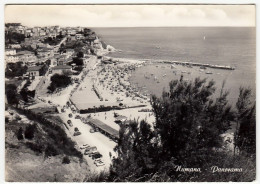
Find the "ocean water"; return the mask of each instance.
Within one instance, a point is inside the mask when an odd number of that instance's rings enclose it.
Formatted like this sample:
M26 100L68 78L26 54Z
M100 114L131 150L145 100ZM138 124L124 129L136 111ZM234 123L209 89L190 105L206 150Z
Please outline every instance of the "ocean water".
M192 69L178 68L174 74L169 66L162 66L148 65L137 69L131 78L131 82L148 92L158 95L160 96L164 87L167 91L169 80L177 79L182 75L187 79L193 79L197 77L212 79L216 81L216 86L220 88L224 80L226 83L225 88L230 91L230 97L234 102L238 95L238 90L240 86L249 87L253 90L253 99L255 95L256 86L255 82L256 76L256 39L255 28L242 28L238 27L234 28L222 27L200 28L185 28L180 28L92 28L100 36L103 41L121 51L109 54L109 56L119 58L143 59L162 60L172 60L223 65L229 65L237 68L233 71L211 69L212 75L206 75L205 72L201 72L198 67L193 67ZM156 75L159 81L159 84L154 80L145 78L143 74L150 75ZM182 73L183 71L191 73L190 74Z

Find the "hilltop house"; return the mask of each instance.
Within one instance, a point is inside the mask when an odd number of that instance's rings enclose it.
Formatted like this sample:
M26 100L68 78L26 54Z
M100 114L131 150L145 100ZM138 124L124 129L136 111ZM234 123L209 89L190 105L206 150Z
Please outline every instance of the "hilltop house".
M31 62L37 60L37 58L34 53L35 52L27 51L20 51L22 52L18 52L17 55L19 57L19 61L26 62Z
M21 45L19 44L9 44L9 48L14 49L20 49L21 47Z
M42 58L53 57L54 55L53 50L48 48L41 48L43 49L38 49L37 52L38 57Z
M14 49L6 49L5 52L6 57L7 55L11 56L9 55L16 55L16 50Z
M6 55L5 57L5 61L9 63L12 62L10 63L18 62L19 61L19 57L16 55Z
M27 70L26 75L27 76L31 78L35 78L35 76L40 76L40 71L42 67L43 66L31 66L33 67L29 67Z

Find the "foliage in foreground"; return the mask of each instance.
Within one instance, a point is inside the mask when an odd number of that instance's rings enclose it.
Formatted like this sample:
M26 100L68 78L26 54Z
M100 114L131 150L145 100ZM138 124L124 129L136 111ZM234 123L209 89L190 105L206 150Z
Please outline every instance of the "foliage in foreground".
M213 100L212 96L215 92L214 81L206 82L206 80L201 80L197 78L194 82L189 82L183 81L181 77L180 80L171 81L169 92L164 92L161 98L154 96L152 98L152 104L156 119L153 128L145 121L138 122L134 121L127 125L122 125L118 144L115 149L118 157L113 159L112 165L110 169L110 173L105 180L108 181L171 181L253 181L255 178L255 154L249 154L232 155L221 150L223 141L221 135L227 131L230 127L231 122L235 120L241 122L240 131L243 125L255 124L253 107L249 106L244 106L247 110L247 116L239 116L239 113L233 111L228 103L227 97L228 93L221 89L220 96ZM242 168L244 172L218 172L212 173L211 166L217 166L221 168ZM184 172L177 170L178 166L185 168L200 168L198 172ZM251 141L243 141L244 146L249 147L256 146ZM239 101L245 101L249 100L249 95L240 95ZM249 140L251 136L246 136L240 133L237 133L244 139ZM254 126L249 125L250 130L255 131ZM239 94L243 93L242 89Z

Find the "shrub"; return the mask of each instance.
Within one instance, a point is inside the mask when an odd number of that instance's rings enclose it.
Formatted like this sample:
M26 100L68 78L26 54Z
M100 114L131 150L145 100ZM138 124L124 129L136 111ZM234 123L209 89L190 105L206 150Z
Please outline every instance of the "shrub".
M22 127L20 127L17 133L17 139L19 140L23 140L24 138L23 131Z
M62 161L63 164L69 164L70 162L70 160L68 156L65 156Z
M36 124L31 125L27 126L24 133L25 137L25 138L30 140L34 138L34 134L37 128L36 129Z
M37 153L42 153L43 151L43 146L42 145L34 144L36 143L26 142L26 146L32 150L33 151Z
M49 87L48 86L48 90L52 92L55 91L56 88L64 88L68 86L70 83L71 85L71 78L69 76L62 74L63 75L58 74L54 74L51 78L51 83Z
M52 144L48 144L45 150L45 157L51 156L55 156L59 154L58 152Z

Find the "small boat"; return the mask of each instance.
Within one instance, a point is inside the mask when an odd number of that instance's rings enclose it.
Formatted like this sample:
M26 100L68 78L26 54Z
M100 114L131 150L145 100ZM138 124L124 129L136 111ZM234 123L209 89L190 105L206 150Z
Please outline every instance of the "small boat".
M167 75L165 74L162 76L165 77Z
M182 71L181 73L188 73L186 71Z
M206 74L214 74L210 71L207 71Z
M176 68L174 65L171 65L171 69Z

